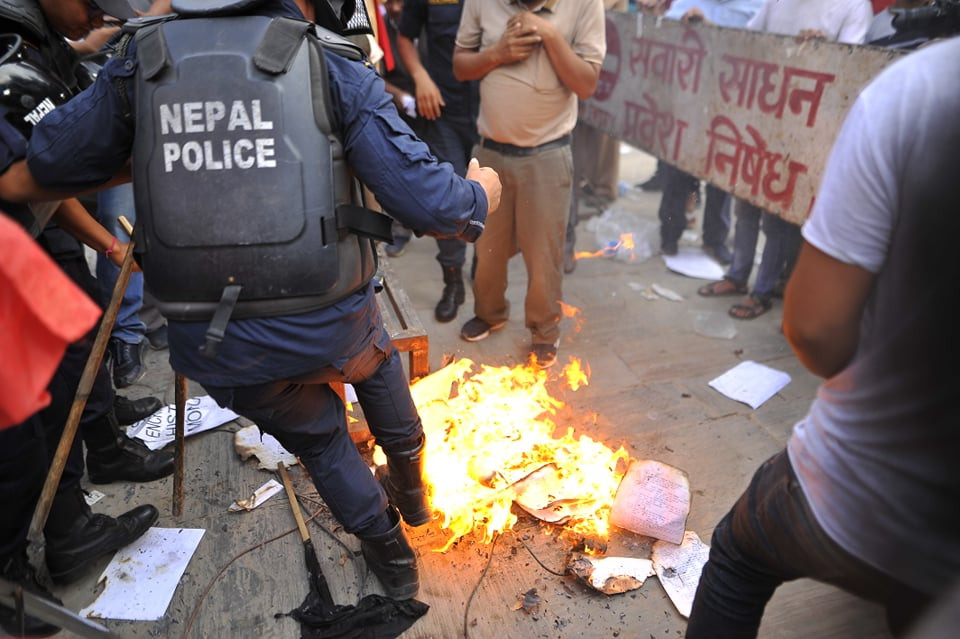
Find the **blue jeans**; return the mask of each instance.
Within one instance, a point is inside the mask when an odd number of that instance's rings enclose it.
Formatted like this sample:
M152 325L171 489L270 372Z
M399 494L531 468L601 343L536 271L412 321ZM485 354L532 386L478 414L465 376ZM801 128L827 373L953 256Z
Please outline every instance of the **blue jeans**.
M458 175L465 176L472 149L477 139L476 124L467 119L460 119L443 116L435 120L426 122L423 139L440 161L450 163ZM436 257L441 266L456 266L461 267L465 264L466 242L455 238L437 238L438 253Z
M139 344L143 339L147 327L140 319L138 314L143 303L143 273L132 271L111 335L129 344ZM127 184L99 192L98 197L98 220L107 230L120 239L129 238L119 222L119 216L124 215L132 225L136 220L132 185ZM109 303L120 269L101 253L97 258L96 271L100 301L105 306Z
M799 226L773 215L746 201L738 200L735 230L733 260L725 278L739 285L747 285L754 262L758 237L761 225L765 235L765 244L752 295L769 301L778 285L784 283L789 276L797 257L802 238Z
M254 421L263 432L271 434L290 452L298 456L308 471L320 495L338 521L351 533L361 533L375 524L386 508L386 495L360 455L348 432L344 404L328 384L337 380L352 384L371 432L386 453L408 451L418 446L423 431L420 419L411 397L398 351L391 344L386 352L379 350L372 340L340 370L329 366L294 378L237 388L204 386L217 402Z
M658 212L660 223L661 246L676 246L686 226L686 208L688 197L699 188L699 179L669 164L662 163L662 170L665 176L665 182ZM730 221L729 207L726 203L729 196L722 190L708 183L706 190L703 218L703 246L714 247L725 244L729 233Z
M765 606L781 583L804 577L835 585L854 594L886 606L888 622L894 634L902 633L930 602L930 597L911 588L854 557L831 540L817 522L809 506L784 450L762 464L744 493L714 530L708 561L702 572L686 632L687 639L736 639L756 637Z

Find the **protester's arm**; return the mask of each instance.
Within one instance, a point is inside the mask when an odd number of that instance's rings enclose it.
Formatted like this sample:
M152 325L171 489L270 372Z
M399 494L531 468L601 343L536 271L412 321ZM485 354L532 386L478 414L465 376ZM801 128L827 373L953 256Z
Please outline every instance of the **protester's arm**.
M875 278L874 274L859 266L841 262L805 241L786 290L783 315L783 331L797 356L808 370L823 377L830 377L844 369L855 354L859 338L859 330L864 307Z
M122 265L126 253L129 249L129 243L121 240L114 236L91 215L79 200L72 198L62 202L52 218L62 228L71 235L98 253L104 254L118 267Z
M416 97L418 113L423 117L430 120L434 120L440 117L442 109L446 104L439 89L423 65L417 47L409 38L402 34L397 35L397 49L400 57L414 81L416 89Z

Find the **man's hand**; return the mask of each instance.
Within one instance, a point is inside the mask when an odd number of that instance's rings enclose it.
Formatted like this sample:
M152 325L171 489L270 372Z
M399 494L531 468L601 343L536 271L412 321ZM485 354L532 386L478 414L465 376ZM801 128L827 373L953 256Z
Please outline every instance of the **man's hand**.
M466 175L466 179L478 182L484 190L486 194L488 202L488 207L487 214L489 215L498 209L500 202L502 186L498 174L492 168L486 167L480 167L478 160L476 158L472 158L469 163Z
M705 23L707 22L704 13L698 8L694 7L685 12L681 18L681 22L686 25Z
M430 120L435 120L441 116L442 107L446 106L445 102L440 91L430 76L425 69L421 69L421 71L415 74L414 78L416 90L416 98L417 110L421 117Z
M543 38L539 32L546 23L529 11L523 11L510 18L505 31L496 45L496 56L498 64L502 65L515 63L524 60L530 56L542 42Z
M824 41L828 40L827 34L821 30L817 29L804 29L799 31L796 37L797 42L801 43L813 40L817 40Z

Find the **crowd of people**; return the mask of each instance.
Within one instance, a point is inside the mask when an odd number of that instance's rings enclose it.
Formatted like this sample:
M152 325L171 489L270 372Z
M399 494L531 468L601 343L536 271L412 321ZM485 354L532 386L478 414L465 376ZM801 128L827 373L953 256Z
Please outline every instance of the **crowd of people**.
M573 273L576 214L585 200L603 207L616 199L619 141L578 120L578 103L595 93L606 50L604 10L627 10L625 0L441 1L223 0L219 3L118 0L8 0L0 5L1 65L16 65L33 79L0 104L0 219L23 227L4 235L4 247L51 275L50 295L77 311L44 342L46 357L22 389L26 402L0 430L0 577L54 601L49 585L74 581L99 559L140 537L159 518L157 507L143 504L116 518L91 512L79 482L154 481L173 472L173 455L129 439L120 428L159 409L156 398L127 399L115 393L143 377L145 345L169 349L170 365L298 456L334 517L359 540L363 556L389 598L411 599L419 592L418 560L402 526L425 526L433 517L422 480L424 432L400 362L374 302L377 241L396 259L415 234L436 237L442 289L433 314L438 323L453 322L472 282L473 314L458 331L463 341L482 341L509 322L508 264L519 252L526 268L524 323L530 334L527 361L544 369L558 361L564 275ZM904 634L960 573L959 476L951 467L960 445L952 399L960 345L943 310L956 269L949 157L960 130L954 123L960 93L941 78L955 76L960 45L950 41L911 55L882 74L856 101L839 136L812 214L802 228L707 184L703 215L703 249L729 270L723 279L699 288L701 296L744 296L729 312L735 319L757 318L784 294L784 334L803 364L826 380L785 448L760 467L743 496L717 526L688 627L688 637L756 637L765 604L782 582L806 576L833 584L885 605L892 631ZM867 0L641 0L638 9L671 19L855 44L889 31ZM94 341L94 314L78 290L105 307L131 245L141 270L130 279L44 529L45 566L27 554L27 529ZM698 178L663 162L647 188L663 190L658 213L662 254L675 255ZM384 472L372 476L347 432L343 401L331 387L334 382L352 383L369 427L388 459ZM52 635L58 627L0 604L0 626L13 635ZM247 61L251 70L210 64L214 49ZM749 284L761 227L766 241L752 290ZM34 308L13 285L0 293L11 304ZM121 215L136 223L135 243L118 221ZM94 278L81 244L98 253ZM281 165L324 177L306 182ZM57 87L55 109L42 106L52 87ZM475 243L472 266L466 270L467 243ZM320 58L320 79L306 59ZM737 217L730 251L731 210ZM284 90L302 99L281 102Z

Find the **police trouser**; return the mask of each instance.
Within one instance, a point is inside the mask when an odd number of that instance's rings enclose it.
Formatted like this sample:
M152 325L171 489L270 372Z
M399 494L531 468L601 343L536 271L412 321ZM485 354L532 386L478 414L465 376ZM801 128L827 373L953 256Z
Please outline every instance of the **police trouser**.
M341 369L329 366L293 378L236 388L205 386L206 390L217 402L254 421L263 432L271 434L290 452L298 456L308 471L320 495L333 514L349 533L362 534L364 529L374 525L386 509L386 495L360 455L348 432L344 404L329 384L338 381L352 383L371 432L385 452L410 450L419 443L422 432L421 422L412 400L399 353L387 339L383 348L373 339Z

